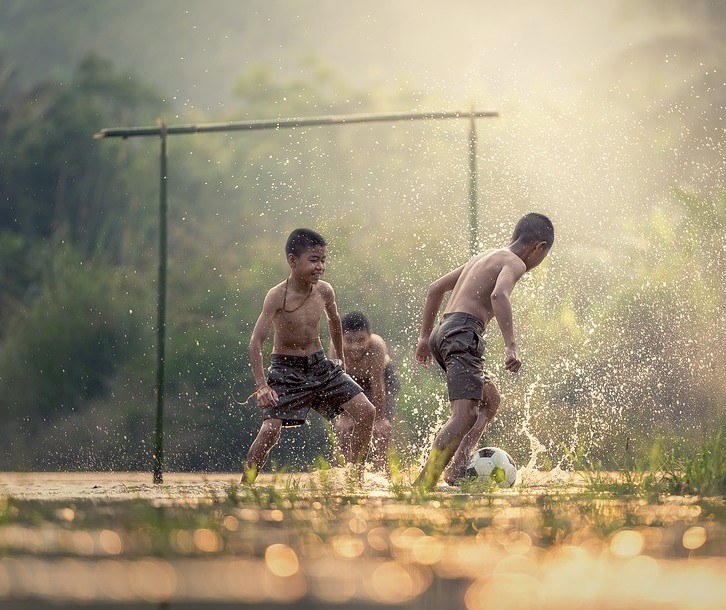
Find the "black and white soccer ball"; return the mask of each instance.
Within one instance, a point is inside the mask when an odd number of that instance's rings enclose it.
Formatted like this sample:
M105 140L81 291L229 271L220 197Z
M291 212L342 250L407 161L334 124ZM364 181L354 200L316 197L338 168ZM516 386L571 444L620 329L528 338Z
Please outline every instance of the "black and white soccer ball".
M469 461L466 472L466 477L487 482L493 482L500 487L512 487L516 480L517 468L512 458L507 452L500 448L494 447L485 447L479 449L473 453Z

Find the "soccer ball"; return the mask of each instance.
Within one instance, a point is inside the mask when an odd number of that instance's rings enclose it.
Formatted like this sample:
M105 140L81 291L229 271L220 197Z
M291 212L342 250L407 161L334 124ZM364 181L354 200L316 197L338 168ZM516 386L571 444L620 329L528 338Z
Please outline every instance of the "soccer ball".
M495 483L500 487L509 487L513 486L516 480L517 470L516 466L511 456L505 450L495 447L485 447L479 449L473 453L469 461L466 472L467 477L484 481L491 481Z

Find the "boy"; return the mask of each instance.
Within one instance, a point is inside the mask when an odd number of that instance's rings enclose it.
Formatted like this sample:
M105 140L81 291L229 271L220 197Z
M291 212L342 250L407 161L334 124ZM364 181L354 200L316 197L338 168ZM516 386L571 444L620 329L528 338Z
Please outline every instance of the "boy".
M468 460L486 426L496 414L500 401L500 395L483 367L484 340L482 335L489 321L496 318L505 342L505 369L513 373L519 370L521 362L517 354L510 298L511 291L523 274L539 265L548 253L554 241L554 229L550 219L541 214L531 213L521 218L515 227L509 246L499 250L490 250L476 256L467 263L436 280L428 288L422 315L421 329L416 350L416 358L419 364L427 366L433 357L446 373L448 392L453 414L436 436L428 459L414 484L421 489L432 490L443 471L446 483L453 485L463 477ZM445 294L450 291L451 295L440 323L434 329L434 320Z
M371 332L369 320L362 312L350 312L342 318L343 352L348 374L362 387L363 391L376 408L375 421L373 425L372 450L371 459L374 465L388 470L388 451L392 427L392 421L395 409L395 397L400 388L386 344L381 336ZM335 426L337 436L346 433L340 429L340 422L336 419ZM332 343L328 353L330 357L337 357Z
M253 330L249 346L250 360L255 381L257 404L263 411L263 423L247 455L244 482L251 484L266 461L270 451L280 438L282 427L302 425L306 422L309 410L313 408L328 419L340 418L347 434L340 442L347 463L362 464L365 460L370 442L375 409L358 385L346 374L342 346L342 330L333 289L330 284L320 279L326 268L327 243L321 235L309 229L297 229L289 235L285 250L290 273L287 279L271 289L265 297L262 310ZM319 335L320 323L323 313L327 316L330 335L341 361L339 365L326 358ZM268 376L264 374L262 346L272 325L274 332L271 364Z

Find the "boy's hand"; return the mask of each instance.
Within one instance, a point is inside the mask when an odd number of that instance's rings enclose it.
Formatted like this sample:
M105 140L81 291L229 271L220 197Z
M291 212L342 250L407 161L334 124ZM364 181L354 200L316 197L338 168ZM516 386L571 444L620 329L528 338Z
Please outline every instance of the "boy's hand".
M258 407L263 408L272 407L276 405L278 401L278 395L270 386L266 385L258 389L256 398Z
M415 353L416 361L422 366L428 366L432 360L432 356L428 344L428 338L419 338L416 349Z
M505 365L504 363L505 370L509 371L513 373L517 373L521 366L521 361L518 356L515 348L507 348L505 351Z

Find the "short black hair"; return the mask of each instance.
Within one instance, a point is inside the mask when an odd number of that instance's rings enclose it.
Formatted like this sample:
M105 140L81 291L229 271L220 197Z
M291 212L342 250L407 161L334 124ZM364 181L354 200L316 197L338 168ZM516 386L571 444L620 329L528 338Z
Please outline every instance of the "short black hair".
M370 334L370 326L368 318L361 312L354 311L347 314L341 320L342 331L345 332L365 331Z
M516 225L512 235L512 242L522 239L526 243L545 241L549 249L554 244L554 228L550 219L545 215L538 213L528 213L519 220Z
M319 246L328 246L325 238L317 232L310 229L300 228L291 232L287 240L285 248L286 257L292 254L298 257L308 249Z

